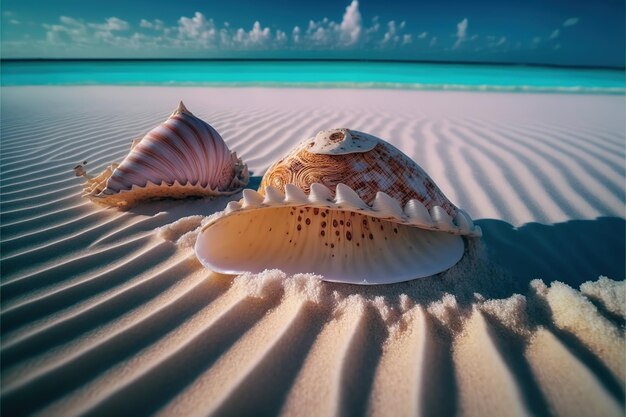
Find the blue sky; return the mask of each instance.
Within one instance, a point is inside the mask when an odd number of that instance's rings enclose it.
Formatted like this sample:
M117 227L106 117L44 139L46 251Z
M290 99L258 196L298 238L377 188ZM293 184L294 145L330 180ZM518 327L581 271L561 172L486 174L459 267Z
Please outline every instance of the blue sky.
M624 0L575 1L561 0L499 0L386 1L354 0L335 1L237 0L232 1L194 0L185 1L115 0L97 2L78 0L2 0L2 58L203 58L352 58L539 63L578 65L624 66Z

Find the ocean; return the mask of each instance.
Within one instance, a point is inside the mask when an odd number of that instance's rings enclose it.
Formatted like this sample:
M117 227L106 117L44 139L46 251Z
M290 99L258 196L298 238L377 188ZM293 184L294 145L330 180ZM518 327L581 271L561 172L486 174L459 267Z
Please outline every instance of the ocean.
M363 61L272 61L238 60L132 60L10 61L4 60L1 65L1 86L47 85L74 85L243 86L330 88L385 88L431 90L529 92L611 94L624 94L626 90L624 71L619 69L590 69L534 66Z

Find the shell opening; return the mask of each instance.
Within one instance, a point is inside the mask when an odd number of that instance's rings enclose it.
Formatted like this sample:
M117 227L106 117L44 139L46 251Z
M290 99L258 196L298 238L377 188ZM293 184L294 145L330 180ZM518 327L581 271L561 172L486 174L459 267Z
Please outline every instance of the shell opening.
M235 211L206 227L199 236L196 245L196 253L203 264L212 270L223 273L261 272L266 269L277 268L291 274L307 272L323 275L325 280L361 284L381 284L397 282L433 275L451 267L461 259L464 249L463 238L451 234L427 230L371 216L364 213L333 208L294 206L272 206L253 210ZM233 204L232 210L239 209Z

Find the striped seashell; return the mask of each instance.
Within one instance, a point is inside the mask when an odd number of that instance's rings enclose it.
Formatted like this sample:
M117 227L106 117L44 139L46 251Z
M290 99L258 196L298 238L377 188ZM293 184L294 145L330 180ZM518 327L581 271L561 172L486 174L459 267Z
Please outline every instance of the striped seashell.
M119 207L127 207L141 200L157 198L184 198L190 196L206 196L229 195L239 191L247 184L249 177L246 165L230 151L217 131L208 124L195 116L180 102L179 106L165 122L151 130L141 140L134 140L130 152L120 164L113 164L93 179L87 175L82 164L74 168L77 176L81 175L87 178L84 188L85 196L96 202Z
M330 281L360 284L378 284L399 282L432 275L450 268L462 258L464 251L463 237L479 237L482 233L468 214L451 203L427 174L414 161L387 142L365 133L346 129L335 129L320 132L313 138L303 141L286 156L271 166L264 176L258 192L245 189L242 201L229 203L226 209L204 226L198 237L195 249L198 258L207 268L224 273L259 272L273 267L289 273L315 273Z

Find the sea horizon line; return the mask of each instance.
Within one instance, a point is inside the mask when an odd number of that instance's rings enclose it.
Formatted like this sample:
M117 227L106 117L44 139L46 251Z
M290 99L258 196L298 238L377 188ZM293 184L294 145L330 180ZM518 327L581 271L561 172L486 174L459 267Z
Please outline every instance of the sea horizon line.
M349 58L228 58L96 58L93 57L89 58L0 58L0 63L19 63L38 62L42 63L65 62L153 62L157 61L166 62L335 62L386 63L409 64L430 64L453 65L498 66L523 67L539 67L569 69L608 70L624 71L626 67L611 66L601 65L597 66L589 65L570 65L532 62L527 63L509 62L460 61L424 60L393 59Z

